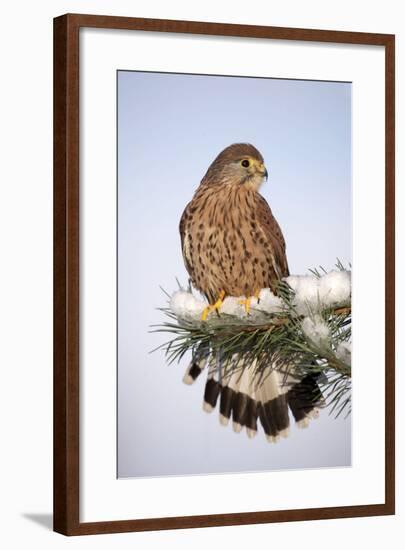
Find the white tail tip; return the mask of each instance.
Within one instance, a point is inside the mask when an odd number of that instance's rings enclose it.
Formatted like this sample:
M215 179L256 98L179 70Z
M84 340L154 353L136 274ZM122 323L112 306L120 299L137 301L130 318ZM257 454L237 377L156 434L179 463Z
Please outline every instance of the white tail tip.
M252 439L257 435L257 431L249 428L246 429L247 436L251 439Z
M306 417L297 422L297 427L301 429L307 428L308 427L310 422L308 417Z
M194 381L190 374L186 373L183 378L183 383L187 385L192 385Z
M236 433L240 433L243 427L242 425L236 422L234 422L232 423L233 431Z
M222 426L227 426L229 422L229 418L221 414L219 416L219 421Z
M203 404L203 410L208 413L211 413L213 410L213 408L208 402L204 401Z
M275 436L272 436L266 435L266 438L269 443L278 443L280 440L281 439L279 435Z
M289 436L290 432L290 428L288 427L284 429L285 430L280 431L278 435L282 438L287 438Z
M320 409L316 407L316 408L309 412L307 416L312 419L316 419L319 418L320 413Z

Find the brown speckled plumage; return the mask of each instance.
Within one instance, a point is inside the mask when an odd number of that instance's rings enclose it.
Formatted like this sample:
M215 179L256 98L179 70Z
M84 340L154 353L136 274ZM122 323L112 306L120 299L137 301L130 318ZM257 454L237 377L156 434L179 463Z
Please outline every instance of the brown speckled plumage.
M233 144L221 152L209 167L193 198L185 209L180 222L180 230L183 255L186 267L194 286L202 292L212 304L217 300L221 292L231 296L252 296L263 288L269 287L274 289L276 281L289 274L285 250L285 243L281 230L266 201L258 192L263 177L267 176L262 156L256 148L249 144Z

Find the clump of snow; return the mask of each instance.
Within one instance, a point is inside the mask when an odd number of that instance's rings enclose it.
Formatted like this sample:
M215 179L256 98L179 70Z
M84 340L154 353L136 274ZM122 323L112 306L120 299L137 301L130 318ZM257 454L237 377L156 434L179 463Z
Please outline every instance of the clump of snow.
M285 280L295 293L294 304L299 314L306 315L330 307L334 307L338 305L345 305L350 303L351 293L351 275L349 271L334 270L320 277L310 275L298 276L289 276Z
M344 362L349 365L351 364L351 342L340 342L336 350L336 356L341 360Z
M178 317L191 320L201 319L202 314L204 309L206 305L203 301L199 300L190 292L183 290L177 290L172 296L170 302L170 307L174 314Z
M327 344L330 336L329 329L325 321L318 315L311 317L305 317L302 323L302 328L305 334L314 344L319 345L323 345Z
M244 317L246 314L245 307L241 302L245 297L226 297L224 300L219 312L227 315L231 315L236 316L240 318Z
M284 306L282 299L279 297L274 295L270 288L266 288L261 290L259 296L259 300L253 298L251 304L253 310L269 313L277 313L283 310Z
M285 279L288 284L293 290L295 293L294 303L298 313L304 315L316 310L320 309L319 298L319 280L317 277L310 275L305 275L303 276L290 276Z
M350 303L351 293L351 273L348 271L339 270L339 271L334 270L322 276L319 280L319 297L321 302L327 306L343 305L344 304Z

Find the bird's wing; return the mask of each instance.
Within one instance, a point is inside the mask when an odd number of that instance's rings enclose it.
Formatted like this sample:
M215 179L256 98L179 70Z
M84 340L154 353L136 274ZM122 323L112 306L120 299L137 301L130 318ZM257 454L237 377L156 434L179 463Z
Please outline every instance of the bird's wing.
M289 271L286 253L286 247L285 240L280 227L273 214L266 200L261 195L257 194L256 214L258 222L267 239L269 240L272 246L277 264L281 272L281 276L285 277L289 275Z
M184 263L187 270L190 276L192 276L193 268L192 264L192 260L190 252L190 247L189 236L186 229L186 221L188 216L188 212L189 204L188 204L185 209L180 220L179 229L181 240L181 245Z
M181 217L179 225L179 232L180 232L182 251L184 246L185 230L186 222L188 205L187 205Z

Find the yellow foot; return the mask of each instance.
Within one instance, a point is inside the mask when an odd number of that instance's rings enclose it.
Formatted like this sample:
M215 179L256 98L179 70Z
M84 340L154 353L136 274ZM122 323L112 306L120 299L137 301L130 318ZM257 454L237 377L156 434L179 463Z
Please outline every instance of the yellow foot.
M251 305L251 297L248 297L248 298L240 300L239 303L240 305L244 305L246 313L249 313Z
M210 312L214 311L218 311L222 305L224 297L225 297L225 292L221 290L218 300L212 305L208 305L203 311L201 319L204 321L206 320Z
M257 290L252 297L250 297L240 300L239 303L240 304L245 306L245 309L246 313L249 313L251 306L251 302L252 298L256 298L259 301L260 290Z

